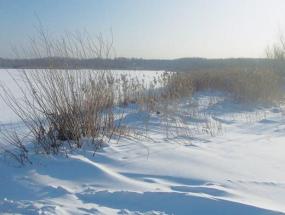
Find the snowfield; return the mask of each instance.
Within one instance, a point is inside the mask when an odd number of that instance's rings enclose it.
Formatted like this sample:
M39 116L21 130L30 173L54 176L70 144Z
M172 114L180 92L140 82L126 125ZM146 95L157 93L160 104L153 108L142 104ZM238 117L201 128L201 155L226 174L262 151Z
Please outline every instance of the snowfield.
M123 123L136 127L138 137L122 137L118 143L116 137L95 154L88 144L80 150L68 154L68 159L64 154L55 156L44 156L33 154L30 159L34 164L21 167L16 166L14 162L1 154L0 165L0 214L155 214L250 215L285 214L285 113L283 107L265 107L259 108L237 104L223 98L222 94L210 92L206 92L195 95L195 104L186 100L181 102L173 117L181 119L178 124L170 122L170 130L166 129L160 114L152 113L138 112L136 106L127 108L126 117ZM22 129L21 124L1 100L0 105L0 129L6 127L18 129ZM7 83L13 87L12 83L7 71L0 69L0 81ZM153 77L157 72L145 71L144 76ZM192 106L196 106L196 116L189 112ZM0 151L5 145L0 135ZM148 118L147 129L144 119ZM16 72L9 69L10 73Z

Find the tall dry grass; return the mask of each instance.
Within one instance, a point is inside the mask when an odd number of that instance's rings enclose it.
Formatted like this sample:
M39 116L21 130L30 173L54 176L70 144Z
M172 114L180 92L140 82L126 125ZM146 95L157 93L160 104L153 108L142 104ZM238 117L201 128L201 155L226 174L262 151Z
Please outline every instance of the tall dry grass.
M115 118L113 110L115 99L113 77L105 72L94 73L85 71L51 70L34 70L30 71L23 71L23 76L22 83L18 84L22 93L20 102L6 87L2 87L2 97L11 108L22 120L32 133L36 142L35 146L40 150L48 154L58 152L64 141L68 141L70 148L76 147L79 148L82 146L81 138L86 137L91 138L95 144L95 139L109 137L118 129L115 124ZM24 83L24 87L20 85Z
M232 68L232 69L221 71L211 71L199 72L193 73L193 83L195 91L208 90L215 90L222 91L228 94L235 100L240 102L253 103L257 102L258 103L271 103L278 102L282 95L282 83L279 75L273 71L260 69L261 70L243 70Z
M20 71L22 77L18 78L13 77L22 95L15 95L12 89L5 85L1 85L1 97L6 103L19 117L24 123L29 130L34 140L34 146L38 152L49 154L59 152L64 144L68 143L70 149L82 147L82 138L91 138L95 151L100 147L104 138L110 139L114 133L118 132L120 123L118 123L119 118L115 115L113 108L118 99L115 91L120 90L117 85L115 77L108 71L102 71L96 72L65 69L61 70L53 69L53 61L54 57L58 57L87 58L92 57L107 58L110 56L112 48L112 41L108 44L100 34L95 40L91 40L89 36L84 34L68 34L56 39L51 37L40 27L37 39L32 40L31 47L29 54L36 58L46 57L50 59L49 68L45 69L25 70Z
M221 91L236 101L244 103L274 103L279 102L283 95L283 83L282 78L279 73L268 69L246 70L242 70L238 68L232 68L224 70L208 70L193 72L180 72L172 75L169 81L169 86L175 86L179 88L174 91L181 96L185 96L186 91L189 94L201 91L209 90L212 91Z

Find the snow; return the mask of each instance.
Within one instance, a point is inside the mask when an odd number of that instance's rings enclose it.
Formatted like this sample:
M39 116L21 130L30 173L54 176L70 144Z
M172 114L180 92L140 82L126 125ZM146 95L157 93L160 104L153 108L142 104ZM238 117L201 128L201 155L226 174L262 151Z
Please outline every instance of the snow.
M221 94L210 92L203 92L195 96L197 109L195 116L189 111L192 104L187 101L183 101L175 107L177 111L173 113L173 118L184 118L179 124L175 123L170 124L170 132L167 139L166 130L161 115L138 112L133 108L129 109L124 123L136 125L137 133L148 135L141 135L136 138L130 137L122 137L119 143L113 140L93 156L93 151L87 146L68 155L46 156L32 154L31 159L34 164L23 167L17 167L10 161L6 159L0 159L0 213L13 214L202 214L221 215L219 214L242 215L285 214L285 143L285 119L283 107L263 107L259 108L237 104L223 98ZM0 102L0 123L4 124L11 123L18 124L13 115L4 104ZM7 83L9 78L6 71L1 71L0 80ZM189 128L178 133L173 132L178 125ZM149 117L147 131L142 118ZM147 75L154 76L153 72L147 71ZM213 135L207 126L214 130Z

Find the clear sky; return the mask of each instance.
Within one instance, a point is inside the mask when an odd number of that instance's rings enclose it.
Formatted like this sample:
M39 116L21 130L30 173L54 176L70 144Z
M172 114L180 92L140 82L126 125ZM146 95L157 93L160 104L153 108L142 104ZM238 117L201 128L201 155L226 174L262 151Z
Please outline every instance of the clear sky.
M37 23L36 13L46 28L53 33L86 29L93 35L99 32L108 35L112 28L117 56L130 57L157 58L202 57L213 58L242 57L263 57L265 48L277 38L279 32L285 30L285 0L0 0L0 57L8 57L12 55L11 46L25 46L28 37L35 33L34 27Z

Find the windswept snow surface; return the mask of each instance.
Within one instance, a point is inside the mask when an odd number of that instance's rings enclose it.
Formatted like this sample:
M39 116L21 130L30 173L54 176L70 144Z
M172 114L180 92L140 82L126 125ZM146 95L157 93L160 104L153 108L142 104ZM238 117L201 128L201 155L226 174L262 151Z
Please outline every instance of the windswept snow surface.
M194 120L202 132L180 133L175 133L166 138L166 130L161 121L161 115L138 112L132 107L127 113L125 123L136 126L138 132L145 134L146 130L144 119L148 115L147 135L141 135L136 138L128 137L121 138L119 143L113 140L93 156L92 148L87 146L80 150L69 154L67 159L64 155L50 156L31 155L32 164L20 168L15 166L13 162L8 159L0 158L0 214L181 214L242 215L285 214L285 116L281 107L271 107L263 108L247 107L222 99L219 94L201 93L196 98L198 117L207 114L207 118L195 118L187 114L192 104L186 101L181 102L179 113L184 115L183 126L196 131L193 125ZM12 119L12 115L1 102L0 121L3 125ZM209 127L220 131L212 135L208 131ZM204 124L204 119L213 123ZM1 75L0 79L5 81L5 76ZM179 125L173 123L172 128ZM18 121L13 124L18 125Z

